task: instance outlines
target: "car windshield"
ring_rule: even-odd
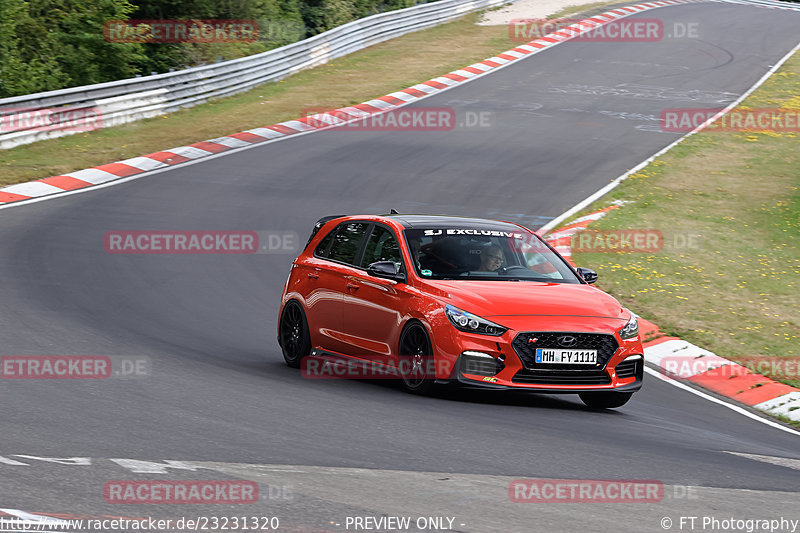
[[[505,280],[569,283],[581,283],[568,265],[545,244],[538,236],[524,229],[473,227],[431,227],[416,229],[406,229],[404,233],[418,276],[427,279]]]

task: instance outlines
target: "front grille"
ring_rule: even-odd
[[[609,334],[562,332],[524,332],[518,334],[512,343],[513,348],[527,370],[543,370],[547,371],[560,370],[570,370],[588,373],[604,370],[608,362],[619,347],[615,337]],[[564,349],[565,347],[559,344],[558,339],[564,336],[571,336],[576,338],[577,342],[568,349],[585,350],[592,349],[597,350],[597,365],[563,364],[537,364],[535,358],[536,348],[549,348]],[[528,342],[534,338],[536,342]]]
[[[638,359],[627,361],[622,362],[617,365],[615,370],[618,378],[621,379],[625,379],[635,377],[639,374],[639,366],[642,362],[641,358]]]
[[[534,371],[523,369],[516,373],[512,379],[512,383],[529,384],[568,385],[603,385],[610,384],[611,380],[608,374],[604,371],[595,369],[583,371]]]

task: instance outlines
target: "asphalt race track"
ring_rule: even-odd
[[[569,42],[417,103],[415,107],[452,107],[461,121],[468,112],[490,118],[491,125],[434,132],[359,132],[331,130],[296,137],[175,168],[114,186],[0,211],[0,352],[4,355],[106,355],[149,359],[149,375],[133,379],[79,380],[0,380],[0,507],[43,513],[141,517],[220,516],[238,514],[280,517],[283,531],[346,531],[346,516],[452,516],[455,531],[662,531],[662,517],[669,517],[678,531],[679,516],[800,519],[800,441],[797,436],[763,424],[648,376],[642,391],[617,412],[591,412],[574,396],[479,395],[445,391],[430,399],[409,395],[389,383],[305,379],[284,365],[275,339],[278,300],[293,253],[238,255],[117,255],[104,252],[103,235],[111,230],[240,230],[297,232],[302,242],[319,216],[397,211],[497,217],[539,227],[682,135],[658,131],[658,115],[663,108],[722,107],[744,92],[800,41],[800,13],[722,3],[698,3],[644,12],[642,18],[662,18],[666,27],[696,22],[700,38],[643,43]],[[103,499],[103,484],[110,480],[247,479],[262,482],[260,503],[242,506],[108,505]],[[508,495],[509,480],[528,477],[582,479],[654,479],[666,484],[664,500],[656,504],[513,504]],[[110,459],[183,462],[164,473],[138,473]]]

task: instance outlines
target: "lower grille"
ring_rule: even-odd
[[[463,373],[478,375],[494,376],[498,371],[497,366],[494,362],[489,362],[470,360],[462,369]]]
[[[465,353],[459,358],[459,371],[463,374],[469,374],[489,377],[498,374],[504,367],[503,361],[493,358],[476,356]]]
[[[605,369],[608,362],[619,347],[614,335],[606,334],[563,332],[524,332],[518,334],[512,342],[512,347],[521,360],[525,368],[529,370],[571,370],[589,372]],[[546,364],[536,363],[536,348],[553,349],[562,349],[566,347],[558,342],[563,336],[575,337],[575,342],[567,348],[581,350],[597,350],[597,365],[555,364]]]
[[[625,379],[635,377],[640,374],[640,366],[642,362],[641,358],[629,361],[624,361],[620,363],[616,366],[616,374],[619,379]]]
[[[611,380],[608,374],[604,371],[593,370],[581,371],[535,371],[523,369],[518,372],[512,379],[512,383],[529,384],[570,385],[601,385],[610,384]]]

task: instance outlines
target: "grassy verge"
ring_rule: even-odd
[[[617,200],[631,202],[592,225],[592,229],[656,229],[664,234],[664,247],[659,253],[575,253],[576,263],[598,270],[598,285],[665,331],[750,367],[762,361],[761,373],[800,388],[800,169],[800,133],[761,131],[711,132],[694,135],[621,184],[618,188],[585,211],[591,211]],[[742,107],[800,109],[800,53],[795,56],[743,103]]]
[[[477,14],[472,14],[456,21],[379,44],[316,68],[301,72],[282,81],[263,85],[245,93],[152,119],[144,120],[122,126],[35,143],[0,152],[0,186],[60,174],[275,123],[301,116],[306,108],[332,109],[362,102],[415,84],[481,60],[518,45],[510,40],[506,26],[476,26]]]
[[[593,14],[597,12],[601,12],[605,11],[612,6],[616,7],[625,4],[620,4],[619,0],[614,0],[610,1],[604,1],[587,4],[568,6],[557,12],[548,16],[547,19],[554,19],[572,17],[578,14],[589,12]]]

